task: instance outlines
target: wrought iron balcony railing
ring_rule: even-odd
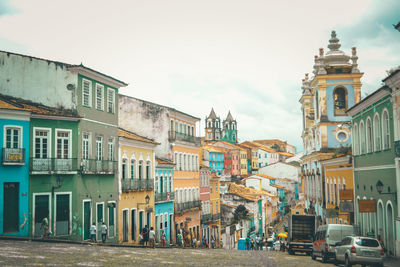
[[[195,200],[197,201],[191,201],[180,203],[175,203],[175,211],[179,213],[183,213],[184,211],[189,210],[195,208],[201,207],[201,201],[199,200]]]
[[[201,217],[201,223],[203,223],[210,222],[212,219],[212,215],[210,214],[202,214]]]
[[[3,165],[24,165],[25,161],[25,148],[3,148],[2,161]]]
[[[82,161],[80,167],[82,173],[86,173],[105,174],[112,174],[116,171],[117,167],[117,163],[116,161],[106,160],[86,159],[82,159]]]
[[[167,201],[171,201],[174,200],[174,192],[164,192],[162,193],[155,193],[155,202]]]
[[[154,186],[154,179],[122,179],[122,191],[125,192],[132,191],[149,190],[153,190]]]
[[[60,172],[60,173],[65,172],[75,172],[78,170],[77,165],[77,159],[75,158],[44,158],[46,159],[38,158],[31,158],[30,161],[30,171],[33,172],[47,173]]]
[[[177,140],[189,142],[195,143],[200,145],[201,141],[200,137],[192,136],[194,135],[189,135],[187,134],[174,131],[169,131],[169,140],[172,141]]]
[[[221,219],[221,214],[219,213],[215,213],[217,214],[212,214],[212,219],[213,221],[217,221]]]

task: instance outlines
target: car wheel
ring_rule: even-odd
[[[312,260],[316,260],[316,256],[315,256],[313,251],[312,250],[311,255]]]
[[[322,253],[322,262],[325,263],[326,263],[328,259],[326,254],[324,253]]]
[[[352,265],[350,262],[349,258],[347,257],[349,256],[345,256],[345,267],[351,267]]]

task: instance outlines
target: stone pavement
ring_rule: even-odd
[[[105,246],[93,244],[89,245],[63,243],[8,240],[0,240],[0,266],[119,266],[159,266],[163,265],[172,266],[278,266],[312,267],[316,266],[333,267],[333,263],[324,264],[319,261],[312,261],[311,257],[302,255],[290,255],[280,252],[254,251],[246,251],[215,249],[183,249],[179,248],[163,249],[158,249]],[[384,264],[389,267],[399,266],[398,262],[392,262],[390,265]]]

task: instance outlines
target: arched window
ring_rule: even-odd
[[[147,179],[151,179],[152,178],[151,171],[151,163],[152,162],[148,161],[146,163],[146,177]]]
[[[358,130],[358,126],[359,125],[355,124],[352,131],[354,132],[352,133],[353,139],[353,150],[354,155],[358,155],[359,153],[359,139]]]
[[[389,149],[390,147],[390,131],[389,116],[387,110],[384,110],[382,116],[382,124],[383,142],[383,149]]]
[[[346,115],[347,105],[347,90],[343,87],[336,87],[334,90],[333,97],[334,95],[334,112],[336,116],[342,116]]]
[[[365,134],[364,123],[362,120],[360,123],[359,133],[360,131],[360,154],[365,154]]]
[[[366,135],[367,153],[371,153],[373,150],[373,142],[372,129],[372,125],[371,120],[368,116],[366,123]]]
[[[171,133],[174,132],[174,122],[172,119],[170,122],[170,129]]]
[[[133,158],[131,161],[130,172],[131,176],[131,180],[132,179],[136,178],[136,162]]]
[[[187,157],[185,153],[183,157],[184,158],[183,163],[183,170],[186,171],[187,169]]]
[[[374,135],[375,151],[380,151],[381,149],[381,138],[380,121],[379,114],[376,113],[374,119],[373,127],[374,129]]]
[[[137,178],[142,179],[143,177],[143,160],[141,160],[139,162],[138,171],[139,171],[138,175],[139,177]]]
[[[127,177],[127,160],[125,157],[122,161],[122,179],[126,179]]]

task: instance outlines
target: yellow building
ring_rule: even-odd
[[[347,155],[322,161],[321,162],[325,172],[325,197],[327,213],[327,223],[353,224],[353,219],[350,212],[346,212],[340,209],[345,207],[341,206],[341,202],[349,202],[350,206],[354,203],[353,190],[353,167],[351,162],[351,156]]]
[[[252,173],[253,171],[257,172],[259,168],[258,159],[258,146],[254,145],[252,142],[246,141],[240,144],[240,145],[247,148],[251,153],[251,160],[250,165]],[[248,155],[247,156],[248,158]]]
[[[159,144],[150,139],[146,138],[125,130],[119,128],[119,177],[118,182],[120,194],[118,204],[118,239],[119,243],[139,244],[139,235],[144,226],[154,227],[154,174],[155,170],[154,167],[155,159],[154,148]]]
[[[212,221],[209,225],[211,229],[211,236],[215,238],[216,244],[218,248],[220,246],[221,232],[221,218],[220,197],[220,179],[217,175],[213,173],[211,176],[210,183],[210,211],[212,217]]]
[[[200,138],[195,136],[196,130],[196,124],[200,119],[184,113],[175,110],[170,113],[169,121],[170,133],[169,138],[172,148],[173,160],[175,164],[174,174],[175,206],[174,205],[175,233],[182,232],[183,236],[191,239],[195,236],[197,240],[200,240],[201,203],[200,198],[200,174],[199,169],[200,147]]]

